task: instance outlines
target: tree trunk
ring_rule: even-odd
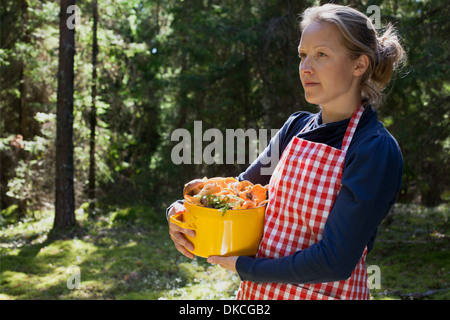
[[[27,78],[25,74],[26,63],[22,58],[20,62],[20,80],[19,89],[20,93],[19,114],[19,120],[18,131],[23,137],[26,141],[30,138],[28,134],[28,120],[29,114],[27,99]],[[28,5],[27,1],[23,0],[20,2],[21,12],[21,27],[22,41],[27,44],[30,43],[30,35],[28,30],[26,26],[28,25]]]
[[[54,230],[61,230],[76,225],[74,209],[75,204],[74,195],[74,179],[73,144],[73,119],[74,69],[75,37],[75,33],[74,26],[66,22],[73,13],[67,13],[68,6],[74,6],[77,0],[61,0],[60,25],[60,36],[59,61],[57,77],[58,81],[57,98],[57,117],[56,150],[55,209]]]
[[[95,149],[96,145],[95,141],[96,123],[96,100],[97,88],[96,84],[97,78],[97,74],[96,70],[98,49],[97,36],[98,10],[97,1],[95,0],[93,2],[93,35],[92,58],[92,63],[93,67],[92,76],[92,104],[90,114],[90,160],[89,177],[88,196],[90,205],[89,206],[89,215],[93,217],[95,206],[95,188],[96,182],[95,175],[96,177],[95,160]]]

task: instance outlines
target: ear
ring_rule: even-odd
[[[355,64],[354,73],[353,73],[355,77],[361,76],[365,73],[369,65],[369,59],[367,55],[363,54],[358,58],[356,59]]]

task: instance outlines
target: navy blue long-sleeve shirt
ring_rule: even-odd
[[[349,277],[359,261],[366,246],[371,251],[379,224],[388,213],[395,201],[400,188],[403,166],[403,159],[397,142],[377,119],[376,111],[367,106],[362,116],[346,155],[342,178],[342,186],[325,225],[322,239],[308,248],[278,259],[239,257],[235,266],[241,279],[256,282],[301,283],[315,283],[344,280]],[[295,135],[306,140],[325,144],[340,149],[349,119],[326,124],[321,123],[321,113],[304,133],[300,133],[301,129],[317,115],[305,112],[298,112],[291,115],[263,153],[239,176],[239,180],[247,180],[264,185],[269,183],[270,175],[261,174],[261,168],[271,166],[268,158],[273,154],[281,156],[282,152]]]

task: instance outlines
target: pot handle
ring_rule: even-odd
[[[186,221],[184,222],[178,219],[181,215],[182,217],[182,213],[178,214],[177,214],[170,216],[170,221],[180,227],[185,229],[196,230],[195,224],[193,222],[197,219],[195,218],[191,219],[193,220]]]

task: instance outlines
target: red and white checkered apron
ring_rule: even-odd
[[[329,146],[321,143],[317,143],[294,137],[284,151],[269,183],[269,191],[270,197],[265,216],[264,232],[256,258],[278,258],[291,255],[300,250],[304,250],[321,240],[325,223],[339,191],[346,152],[350,143],[364,109],[360,104],[351,118],[344,137],[341,150]],[[357,266],[348,280],[324,283],[306,284],[259,283],[247,281],[242,281],[236,299],[266,300],[273,299],[311,299],[315,300],[336,299],[370,299],[369,290],[367,286],[367,275],[365,266],[366,248]],[[310,125],[308,124],[302,132]]]

